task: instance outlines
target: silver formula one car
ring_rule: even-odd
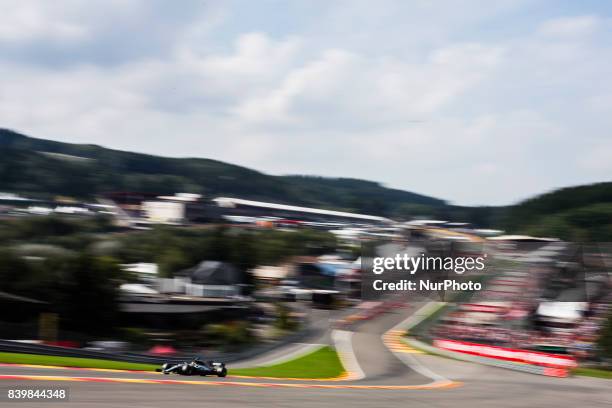
[[[219,377],[225,377],[227,374],[227,370],[224,363],[211,361],[204,361],[199,357],[195,357],[190,361],[176,364],[172,363],[164,363],[160,369],[156,369],[157,372],[161,372],[164,374],[171,374],[171,373],[190,376],[195,375],[205,376],[208,375],[216,375]]]

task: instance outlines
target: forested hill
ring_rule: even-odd
[[[259,200],[382,215],[398,219],[408,219],[414,216],[423,216],[449,220],[471,222],[478,226],[502,228],[507,231],[577,240],[612,240],[612,182],[565,188],[541,195],[509,207],[461,207],[448,205],[442,200],[401,190],[387,188],[375,182],[355,179],[305,176],[272,176],[243,167],[209,159],[193,158],[169,158],[114,150],[94,145],[71,144],[29,137],[8,130],[0,129],[0,192],[13,192],[35,197],[68,196],[79,198],[90,198],[97,194],[112,191],[126,191],[171,194],[178,192],[195,192],[211,197],[224,195]]]
[[[252,199],[369,213],[389,216],[396,215],[400,209],[419,209],[423,207],[445,208],[445,201],[405,191],[387,188],[377,183],[365,180],[303,176],[271,176],[247,168],[209,159],[193,158],[171,158],[114,150],[95,145],[71,144],[29,137],[6,129],[0,129],[0,191],[17,193],[38,197],[46,197],[59,195],[80,198],[89,198],[100,193],[112,191],[128,191],[167,194],[178,192],[200,193],[209,197],[224,195]]]
[[[505,212],[503,226],[509,230],[527,233],[539,236],[549,236],[578,241],[612,241],[612,181],[588,185],[564,188],[529,199],[514,206],[508,207]]]

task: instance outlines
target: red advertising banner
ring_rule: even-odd
[[[485,357],[547,367],[553,369],[567,369],[577,367],[577,362],[573,357],[569,356],[546,353],[527,350],[515,349],[480,344],[460,341],[437,339],[434,342],[434,346],[446,350]]]

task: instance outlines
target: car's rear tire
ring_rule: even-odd
[[[227,373],[227,369],[225,368],[223,368],[221,372],[218,373],[218,377],[226,377]]]

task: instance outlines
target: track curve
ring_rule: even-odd
[[[26,384],[60,385],[69,387],[71,402],[78,402],[79,407],[121,406],[141,407],[164,406],[175,402],[221,404],[226,408],[250,406],[328,406],[334,404],[349,405],[353,407],[377,406],[384,402],[385,406],[437,407],[522,406],[573,406],[606,407],[612,405],[612,393],[609,381],[587,378],[556,379],[446,359],[409,350],[394,349],[391,329],[420,306],[415,304],[411,310],[398,309],[360,325],[352,335],[352,346],[358,363],[364,371],[365,378],[352,381],[343,378],[323,380],[296,380],[229,376],[225,379],[177,377],[169,378],[158,373],[104,370],[94,370],[5,365],[0,366],[0,387],[4,389]],[[415,370],[413,363],[426,367],[429,372],[443,375],[443,380],[426,375],[420,370]],[[398,358],[398,353],[405,353],[410,359]],[[16,406],[27,407],[29,403],[19,402]]]

